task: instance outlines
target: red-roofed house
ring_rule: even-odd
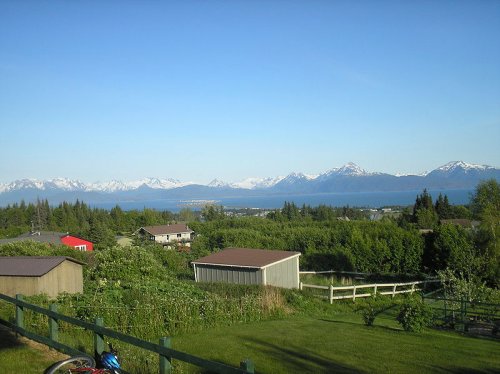
[[[64,236],[60,238],[61,242],[66,245],[72,247],[81,251],[93,251],[93,243],[84,239],[74,236],[68,235],[64,235]]]
[[[63,244],[81,251],[93,251],[93,243],[82,238],[70,235],[66,233],[51,232],[47,231],[42,231],[40,232],[34,232],[23,234],[15,238],[4,239],[0,239],[0,245],[8,243],[26,241],[32,241],[50,244],[58,245]]]

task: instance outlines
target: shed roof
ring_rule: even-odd
[[[185,224],[173,224],[169,225],[146,226],[145,226],[141,228],[153,235],[173,234],[175,233],[190,232],[188,233],[194,232]]]
[[[0,276],[21,276],[28,277],[41,276],[47,273],[66,260],[68,260],[83,265],[84,263],[70,257],[60,256],[0,256]]]
[[[221,251],[198,259],[191,263],[198,264],[217,265],[241,267],[260,268],[264,268],[271,265],[285,260],[289,258],[300,256],[300,252],[285,251],[242,248],[228,248]]]

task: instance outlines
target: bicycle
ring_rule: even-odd
[[[102,352],[99,356],[100,368],[96,368],[96,362],[93,357],[85,355],[71,357],[69,358],[55,363],[46,370],[45,374],[69,373],[80,374],[120,374],[120,365],[118,360],[117,353],[112,347],[112,345],[108,343],[111,352]]]

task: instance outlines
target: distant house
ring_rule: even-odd
[[[221,282],[252,285],[269,285],[286,288],[299,288],[299,252],[241,248],[228,248],[218,252],[198,259],[192,262],[194,268],[195,278],[196,282]]]
[[[67,233],[63,233],[43,231],[38,231],[40,232],[35,232],[23,234],[15,238],[4,239],[0,239],[0,245],[8,243],[24,241],[32,241],[56,245],[60,245],[63,244],[81,251],[93,251],[93,243],[82,238],[71,235]]]
[[[190,243],[194,235],[194,231],[189,228],[186,224],[172,224],[170,225],[146,226],[141,228],[137,230],[135,234],[140,237],[144,239],[150,240],[160,244],[167,245],[172,243],[181,242],[186,246],[190,246]]]
[[[0,293],[13,297],[17,294],[22,294],[28,296],[40,294],[46,294],[52,298],[63,292],[72,293],[79,293],[83,292],[83,263],[72,258],[61,256],[27,256],[5,257],[0,257]]]
[[[449,224],[459,226],[468,229],[473,229],[478,227],[480,223],[479,221],[474,221],[467,219],[443,219],[439,221],[441,225]]]

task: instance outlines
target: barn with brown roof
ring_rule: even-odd
[[[192,262],[195,274],[195,280],[198,282],[221,282],[251,285],[269,285],[286,288],[299,288],[299,252],[242,248],[228,248],[218,252],[198,259]]]
[[[17,294],[22,294],[28,296],[40,294],[46,294],[52,298],[63,292],[72,293],[79,293],[83,292],[83,263],[70,257],[58,256],[18,256],[6,257],[2,256],[0,259],[0,293],[13,297]]]

